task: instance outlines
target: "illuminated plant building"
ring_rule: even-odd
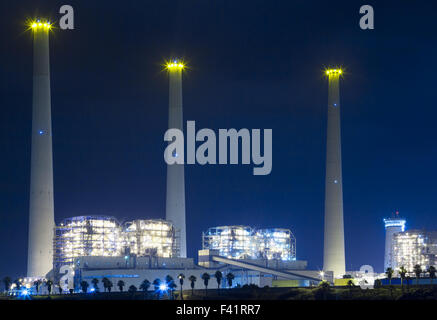
[[[432,231],[430,232],[422,230],[408,230],[408,231],[396,233],[393,237],[392,248],[393,255],[392,260],[392,267],[396,272],[402,266],[409,272],[413,272],[415,265],[420,265],[423,271],[427,270],[429,266],[436,266],[437,262],[437,231]]]
[[[152,256],[172,258],[178,255],[178,242],[177,233],[172,224],[164,220],[137,220],[120,225],[115,218],[103,216],[80,216],[66,219],[55,228],[54,255],[54,267],[58,268],[64,265],[72,265],[75,259],[81,257],[112,257],[123,256],[127,254],[139,256]]]
[[[269,229],[262,229],[256,230],[247,226],[220,226],[207,229],[202,236],[202,245],[203,249],[218,250],[221,256],[236,259],[263,259],[274,260],[272,259],[287,261],[296,260],[296,239],[290,230],[277,228]]]

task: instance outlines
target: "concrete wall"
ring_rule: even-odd
[[[146,257],[124,256],[111,257],[91,256],[81,257],[76,259],[74,264],[77,268],[94,269],[147,269],[151,268],[172,269],[179,269],[194,268],[194,262],[192,258],[164,258],[158,257],[152,258]]]

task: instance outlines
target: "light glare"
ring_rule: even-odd
[[[328,69],[325,71],[326,75],[330,76],[331,75],[341,75],[343,72],[343,70],[339,68],[340,69]]]
[[[34,20],[29,22],[31,23],[27,24],[34,30],[42,29],[49,30],[53,27],[49,21],[42,22],[38,19],[39,20]]]
[[[163,283],[159,286],[160,291],[167,291],[168,287],[167,284]]]

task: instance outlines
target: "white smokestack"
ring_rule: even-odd
[[[50,79],[49,54],[49,41],[50,25],[46,22],[36,22],[31,25],[34,38],[34,60],[33,93],[32,137],[31,164],[30,198],[29,217],[28,262],[27,276],[32,277],[44,277],[53,268],[53,239],[54,217],[53,178],[52,139],[51,112]]]
[[[186,233],[185,202],[184,164],[173,164],[171,165],[167,165],[167,181],[166,204],[166,220],[173,222],[174,226],[180,230],[180,257],[187,257]],[[169,129],[176,129],[183,130],[182,86],[182,74],[184,67],[183,63],[176,60],[166,65],[169,73]],[[182,156],[177,154],[173,154],[174,157]]]
[[[325,219],[324,242],[324,271],[333,271],[336,278],[342,277],[345,273],[345,256],[344,233],[343,210],[342,175],[341,152],[340,108],[339,79],[342,73],[341,69],[327,70],[329,81],[328,114],[326,168],[325,193]]]

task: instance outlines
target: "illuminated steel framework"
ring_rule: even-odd
[[[63,265],[73,264],[74,258],[84,256],[118,256],[122,254],[123,244],[121,227],[115,218],[103,216],[80,216],[66,219],[55,228],[54,251],[54,267],[58,268]]]
[[[179,244],[179,233],[170,222],[163,220],[152,219],[154,220],[136,220],[125,224],[124,233],[125,246],[129,248],[131,254],[135,254],[138,256],[157,256],[170,258],[179,256],[180,245]]]
[[[393,268],[396,272],[402,266],[409,272],[413,272],[415,265],[419,264],[424,271],[430,266],[436,265],[437,261],[437,232],[429,232],[421,230],[408,230],[410,231],[401,232],[394,234],[392,243],[393,259]]]
[[[247,226],[220,226],[210,228],[202,234],[202,245],[203,249],[218,250],[221,256],[234,259],[274,259],[287,261],[296,260],[296,240],[290,229],[262,229],[256,230]]]
[[[258,230],[256,235],[258,240],[259,250],[263,253],[263,257],[268,259],[283,260],[287,261],[296,260],[296,240],[293,234],[289,229],[277,228],[271,229],[264,229]]]
[[[133,254],[137,256],[178,257],[180,248],[179,241],[179,231],[170,222],[158,219],[144,220],[135,220],[130,222],[126,222],[122,227],[115,218],[104,216],[79,216],[63,220],[55,229],[54,250],[54,268],[57,269],[64,265],[69,265],[73,264],[74,259],[83,256],[121,256],[127,254]]]

